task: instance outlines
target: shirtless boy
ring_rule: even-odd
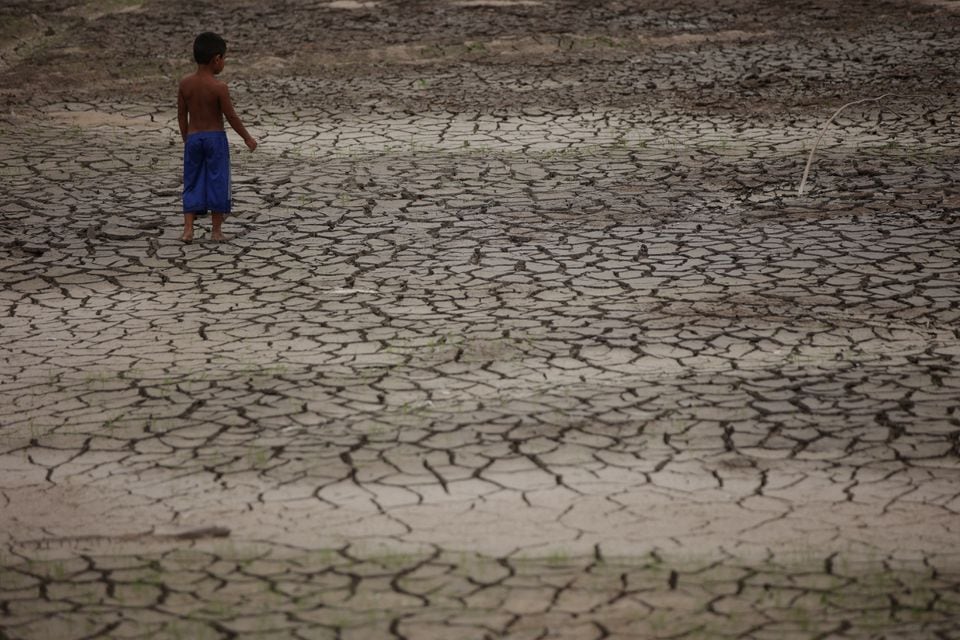
[[[221,228],[224,217],[231,209],[229,148],[223,122],[224,116],[231,126],[243,139],[252,152],[258,144],[247,131],[235,111],[226,85],[214,77],[224,69],[227,43],[215,33],[204,32],[194,40],[194,58],[198,66],[196,72],[181,79],[178,91],[178,117],[180,131],[184,142],[183,197],[184,226],[181,240],[187,244],[193,240],[193,226],[197,215],[212,213],[212,240],[220,241],[224,240]]]

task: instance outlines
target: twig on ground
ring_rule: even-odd
[[[845,109],[851,106],[868,102],[879,101],[894,94],[887,93],[877,97],[858,100],[845,104],[835,111],[824,125],[809,154],[801,182],[798,189],[798,196],[802,196],[814,155],[819,144],[827,129],[833,120]]]

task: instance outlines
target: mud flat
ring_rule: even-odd
[[[211,3],[61,0],[0,6],[0,589],[0,636],[7,638],[960,638],[960,492],[960,211],[956,64],[960,19],[952,2],[361,2]],[[260,147],[253,155],[234,147],[234,207],[225,243],[178,243],[180,144],[172,96],[177,78],[187,71],[194,25],[221,31],[231,46],[225,78]],[[886,95],[845,110],[823,134],[804,194],[797,191],[809,151],[830,115],[844,103]]]

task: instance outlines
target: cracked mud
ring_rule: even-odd
[[[960,638],[960,208],[957,97],[958,2],[638,2],[511,1],[199,3],[60,0],[0,5],[0,368],[0,638]],[[178,243],[180,151],[172,87],[188,66],[194,24],[221,31],[232,47],[224,77],[260,148],[252,155],[233,145],[235,215],[226,221],[227,243],[210,243],[204,222],[191,246]],[[830,115],[847,102],[890,94],[844,110],[825,132],[803,196],[796,192],[810,149]]]

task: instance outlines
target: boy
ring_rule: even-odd
[[[215,33],[204,32],[194,40],[194,58],[198,65],[196,72],[183,78],[178,88],[178,118],[180,131],[184,142],[183,197],[184,227],[181,239],[186,244],[193,240],[193,225],[197,215],[212,213],[212,239],[219,242],[224,239],[221,229],[224,216],[231,212],[229,149],[223,122],[224,116],[252,152],[258,145],[246,130],[234,109],[226,84],[217,80],[215,76],[224,70],[227,43]]]

